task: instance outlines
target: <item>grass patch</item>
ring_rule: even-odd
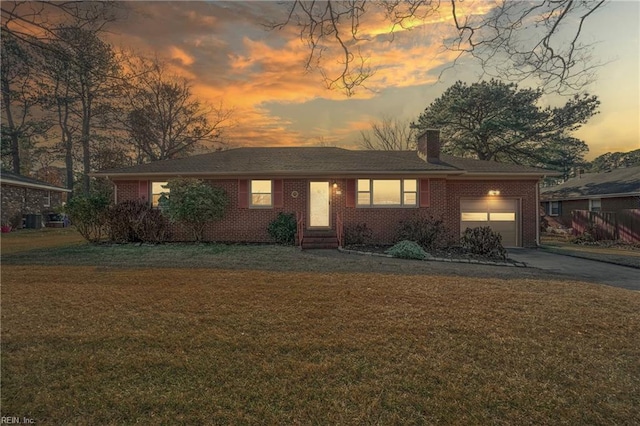
[[[122,269],[110,267],[2,265],[2,416],[27,416],[42,424],[202,423],[227,424],[453,424],[632,424],[640,422],[640,293],[580,283],[400,275],[235,271],[208,269]]]
[[[1,234],[0,241],[2,255],[28,251],[35,249],[48,248],[54,248],[72,245],[83,244],[85,241],[79,233],[73,228],[66,228],[62,229],[52,228],[37,229],[39,230],[24,229],[5,234]]]

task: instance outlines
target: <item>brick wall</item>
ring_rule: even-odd
[[[442,179],[430,179],[430,207],[409,207],[397,208],[361,207],[349,208],[345,207],[345,198],[343,193],[342,199],[337,200],[337,211],[341,212],[344,220],[345,227],[366,224],[368,228],[372,230],[372,243],[388,244],[395,242],[398,229],[400,222],[414,217],[420,215],[428,216],[432,215],[437,218],[444,215],[446,211],[446,181]],[[343,188],[346,184],[346,181],[342,179],[341,184]]]
[[[222,220],[207,224],[204,234],[204,239],[208,241],[271,242],[267,229],[268,225],[281,213],[288,213],[305,212],[307,203],[307,180],[283,180],[283,207],[277,208],[238,208],[238,179],[228,179],[226,180],[204,180],[210,184],[223,189],[229,197],[230,202],[225,215]],[[139,199],[139,181],[116,181],[117,191],[117,202]],[[178,224],[172,224],[171,229],[173,240],[178,241],[186,241],[193,240],[189,230]],[[297,197],[292,196],[293,192],[297,192]]]
[[[519,199],[521,214],[520,220],[521,228],[519,232],[521,245],[525,247],[532,247],[536,245],[538,207],[536,203],[537,180],[522,180],[512,181],[506,180],[484,181],[470,180],[466,181],[450,180],[447,184],[447,209],[445,219],[456,234],[460,234],[460,198],[485,198],[490,190],[499,190],[501,198]]]
[[[1,188],[1,224],[10,223],[15,226],[14,220],[21,223],[21,220],[15,218],[28,214],[43,214],[51,213],[61,206],[62,202],[62,192],[50,191],[51,197],[49,207],[44,205],[47,190],[30,188],[26,187],[3,184]]]
[[[520,235],[525,246],[534,246],[536,242],[536,180],[518,181],[448,181],[444,179],[430,179],[430,207],[398,208],[378,208],[346,207],[346,179],[330,179],[331,227],[335,229],[336,214],[341,213],[345,227],[364,224],[373,231],[372,240],[377,243],[394,243],[399,222],[418,215],[432,215],[437,218],[443,217],[448,227],[458,235],[460,231],[460,198],[485,198],[489,189],[499,189],[502,197],[521,199],[522,211]],[[280,212],[289,213],[308,212],[308,179],[284,179],[283,184],[283,206],[279,208],[238,208],[238,179],[226,180],[207,180],[210,184],[223,188],[229,196],[230,202],[227,213],[221,221],[208,224],[205,231],[205,240],[213,241],[271,242],[267,229],[269,223],[275,219]],[[139,198],[139,181],[117,181],[117,200],[121,201]],[[172,226],[173,239],[179,241],[192,239],[187,230],[176,224]],[[308,217],[304,220],[308,223]]]

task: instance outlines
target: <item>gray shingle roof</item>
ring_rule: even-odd
[[[608,172],[584,174],[579,177],[572,178],[560,185],[541,189],[541,197],[543,200],[554,199],[577,199],[598,196],[608,196],[621,194],[634,195],[640,195],[640,166],[634,167],[615,169]]]
[[[238,148],[178,159],[158,161],[126,168],[103,170],[93,174],[97,176],[168,175],[265,175],[269,174],[328,175],[345,174],[361,172],[380,173],[437,173],[460,174],[467,172],[481,173],[528,174],[550,174],[546,170],[515,165],[459,158],[443,155],[440,162],[427,162],[418,157],[415,151],[371,151],[351,150],[329,147],[299,147],[279,148],[262,147],[258,148]]]
[[[4,170],[0,170],[0,182],[10,184],[35,188],[45,189],[62,192],[70,192],[70,190],[39,180],[27,177]]]

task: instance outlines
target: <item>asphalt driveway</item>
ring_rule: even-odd
[[[619,287],[632,290],[640,291],[640,269],[597,261],[552,253],[537,249],[510,249],[508,256],[514,260],[525,263],[530,267],[536,268],[562,276]]]

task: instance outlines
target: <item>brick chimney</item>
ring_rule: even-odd
[[[428,162],[436,162],[440,161],[440,129],[427,129],[418,136],[418,141],[417,148],[419,157]]]

